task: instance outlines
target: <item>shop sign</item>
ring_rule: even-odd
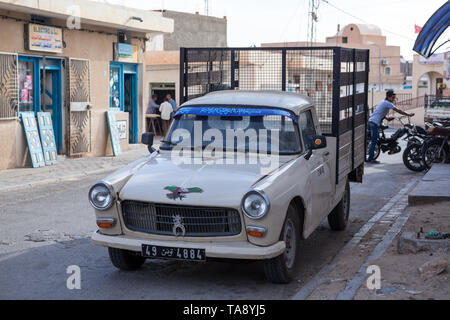
[[[443,53],[439,54],[434,54],[429,58],[427,59],[422,56],[420,56],[420,64],[432,64],[430,65],[437,64],[443,64],[445,59]]]
[[[27,36],[27,49],[31,51],[35,51],[55,53],[63,53],[63,33],[62,28],[53,27],[34,24],[29,24],[26,26]]]
[[[138,46],[133,45],[129,44],[119,43],[115,43],[114,46],[114,61],[120,62],[131,63],[137,63],[138,61]]]

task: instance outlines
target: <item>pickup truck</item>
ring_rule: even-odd
[[[350,79],[337,80],[336,101],[346,113],[338,112],[324,113],[322,120],[313,99],[298,93],[258,90],[225,90],[207,93],[183,103],[175,115],[168,133],[155,149],[153,133],[143,133],[142,142],[148,146],[150,155],[131,164],[94,185],[89,192],[89,201],[95,209],[98,229],[92,236],[94,243],[108,248],[112,264],[121,270],[135,270],[141,267],[146,259],[170,259],[203,262],[213,259],[229,259],[262,261],[267,279],[275,283],[288,283],[295,277],[297,268],[301,262],[299,242],[310,236],[325,218],[332,230],[341,231],[347,228],[350,210],[350,182],[362,182],[365,151],[365,137],[367,100],[362,108],[364,114],[358,118],[358,106],[353,103],[351,119],[341,87]],[[357,81],[356,69],[352,69],[352,81]],[[335,65],[342,72],[341,63]],[[363,58],[368,60],[368,52]]]

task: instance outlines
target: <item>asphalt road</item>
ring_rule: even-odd
[[[301,243],[301,265],[296,281],[288,285],[274,285],[266,281],[261,263],[257,262],[247,263],[211,262],[202,264],[155,260],[147,262],[141,270],[136,272],[124,272],[116,270],[110,263],[106,248],[98,247],[91,242],[90,236],[96,228],[93,211],[86,198],[89,187],[104,176],[93,176],[88,179],[32,188],[0,195],[0,299],[195,299],[231,299],[235,300],[262,299],[288,299],[324,266],[331,261],[336,254],[375,213],[417,175],[404,168],[400,154],[393,156],[381,155],[382,165],[367,166],[364,185],[352,184],[351,224],[346,232],[332,232],[325,221],[309,239]],[[69,276],[66,272],[67,266],[76,265],[81,268],[81,290],[67,290],[66,281]]]

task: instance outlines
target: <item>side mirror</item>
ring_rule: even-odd
[[[313,136],[312,147],[313,150],[317,150],[327,148],[327,141],[325,136]]]
[[[147,145],[150,153],[154,153],[156,151],[153,147],[154,141],[154,133],[150,132],[148,133],[143,133],[142,136],[142,144]]]
[[[327,146],[327,141],[325,136],[322,136],[314,135],[310,137],[311,141],[310,145],[308,146],[308,150],[306,156],[305,154],[305,159],[308,160],[312,157],[313,153],[313,150],[317,150],[326,148]]]

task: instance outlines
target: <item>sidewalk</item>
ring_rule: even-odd
[[[430,170],[414,190],[410,193],[409,198],[409,203],[411,206],[424,204],[427,203],[433,203],[441,201],[450,201],[450,164],[438,164],[433,166]]]
[[[82,178],[86,176],[117,170],[127,165],[132,162],[149,154],[147,147],[143,145],[135,145],[132,150],[125,153],[117,157],[82,158],[80,159],[70,159],[63,157],[58,157],[58,164],[39,168],[26,168],[6,170],[0,171],[0,193],[7,192],[23,188],[32,187],[44,184],[56,183],[69,180]]]

